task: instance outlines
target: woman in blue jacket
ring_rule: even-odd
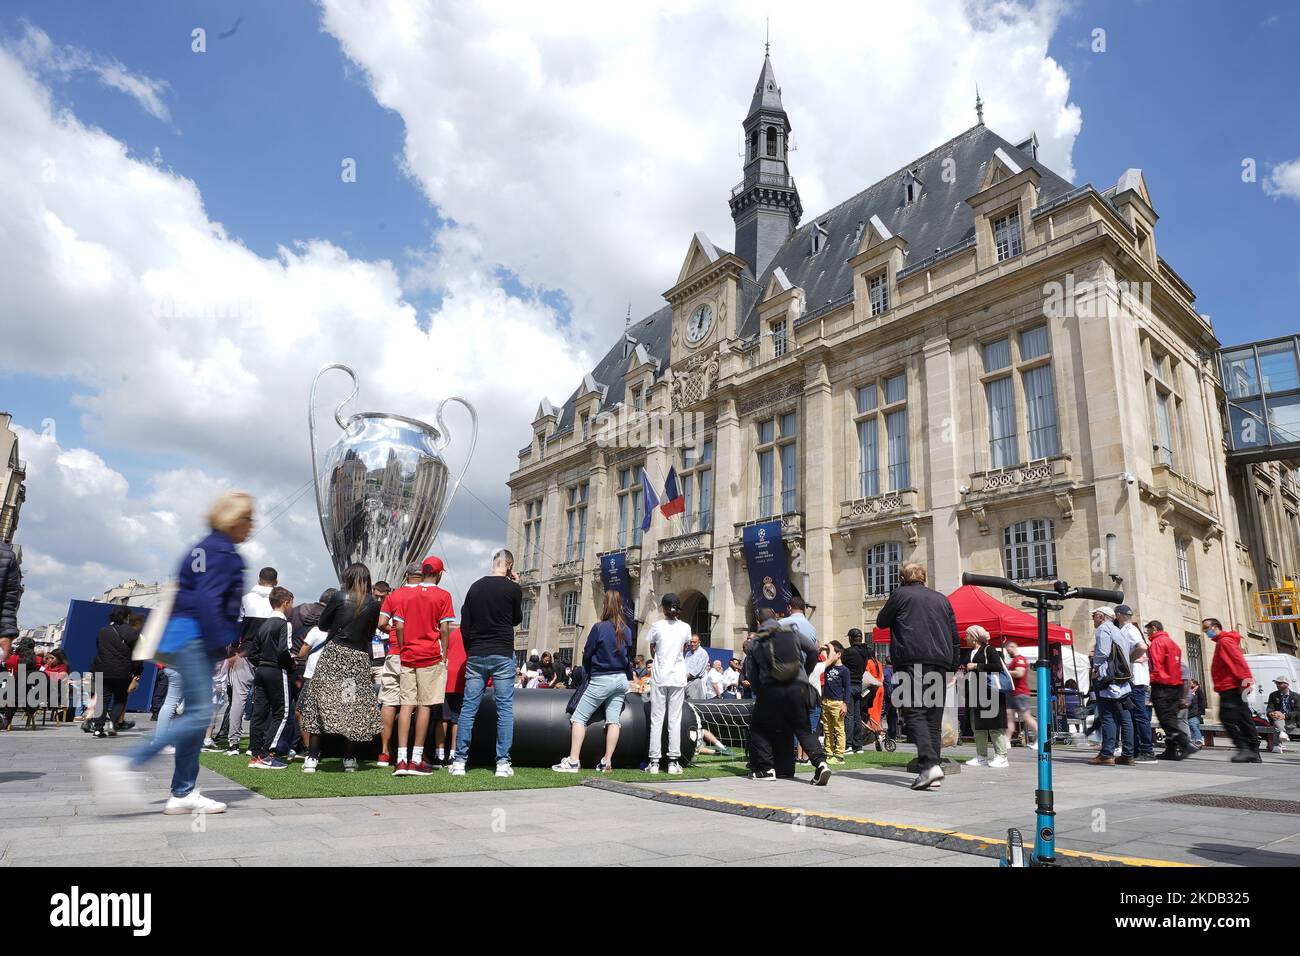
[[[619,592],[607,589],[604,596],[602,619],[591,628],[584,650],[582,664],[588,683],[571,718],[571,753],[551,769],[557,772],[574,773],[580,769],[579,758],[588,722],[601,706],[605,705],[606,744],[604,756],[596,768],[604,773],[612,768],[612,759],[619,739],[621,715],[632,672],[628,653],[631,635],[623,614],[622,598]]]
[[[90,761],[91,781],[98,795],[116,800],[142,800],[142,767],[167,746],[175,746],[175,768],[171,783],[171,794],[163,811],[168,814],[223,813],[227,805],[202,796],[196,786],[199,769],[199,753],[212,713],[211,681],[214,663],[226,654],[228,646],[237,640],[245,565],[235,546],[247,539],[252,530],[254,502],[249,494],[232,490],[216,500],[207,517],[212,531],[189,551],[180,564],[173,610],[157,650],[157,659],[177,672],[186,704],[184,712],[163,731],[143,742],[128,756],[103,756]]]

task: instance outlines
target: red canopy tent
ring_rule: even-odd
[[[953,608],[960,637],[965,644],[965,630],[972,625],[980,625],[988,631],[996,644],[1011,639],[1036,645],[1038,632],[1036,617],[1014,608],[996,599],[977,586],[964,584],[949,595],[949,600]],[[1072,630],[1049,622],[1048,637],[1050,644],[1072,645]],[[877,627],[873,629],[873,642],[887,645],[891,639],[889,630]]]

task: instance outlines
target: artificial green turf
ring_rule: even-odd
[[[366,760],[355,773],[343,773],[341,758],[324,758],[315,774],[303,774],[301,761],[295,761],[286,770],[272,771],[247,769],[248,756],[230,757],[216,753],[201,754],[202,765],[257,793],[273,799],[296,799],[343,796],[367,796],[569,787],[581,784],[584,777],[595,776],[622,782],[666,782],[746,775],[744,755],[699,757],[684,769],[683,777],[651,776],[639,770],[616,770],[604,775],[587,768],[576,774],[558,773],[546,768],[515,767],[512,778],[496,778],[492,767],[470,767],[464,777],[454,777],[444,768],[428,776],[394,777],[391,768],[381,768]],[[833,766],[833,771],[907,765],[911,754],[869,752],[861,755],[847,754],[845,764]],[[799,773],[811,773],[801,768]]]

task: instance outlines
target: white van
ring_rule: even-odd
[[[1255,680],[1255,684],[1247,698],[1247,703],[1255,714],[1264,714],[1268,697],[1274,691],[1278,689],[1273,679],[1284,676],[1290,681],[1292,689],[1300,692],[1300,659],[1294,656],[1285,654],[1249,654],[1244,656]]]

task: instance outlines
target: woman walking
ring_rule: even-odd
[[[966,665],[967,677],[966,706],[970,716],[977,756],[967,761],[967,765],[977,767],[986,766],[999,769],[1008,767],[1009,744],[1006,718],[1007,694],[1010,690],[1011,680],[1001,652],[990,644],[990,633],[978,624],[967,628],[966,635],[975,645],[969,652]],[[996,755],[990,760],[988,755],[990,741],[993,745]]]
[[[584,651],[582,664],[588,683],[571,718],[571,753],[552,768],[555,772],[574,773],[580,769],[580,753],[589,721],[601,706],[605,707],[605,754],[596,768],[604,773],[612,768],[612,760],[619,739],[621,716],[632,673],[628,652],[630,641],[630,630],[624,618],[622,599],[618,591],[606,590],[601,621],[594,625],[589,633]]]
[[[304,732],[311,735],[309,752],[304,764],[304,773],[315,773],[319,765],[323,734],[343,736],[345,743],[344,772],[355,772],[359,764],[354,754],[356,743],[369,741],[382,732],[383,724],[371,677],[371,645],[381,611],[380,602],[373,596],[370,572],[364,564],[354,563],[345,569],[340,586],[323,610],[318,627],[328,636],[299,706]]]
[[[248,538],[253,526],[253,498],[245,492],[231,491],[217,499],[207,517],[212,531],[184,556],[180,567],[172,613],[159,644],[156,657],[179,674],[178,686],[202,689],[211,678],[214,661],[224,654],[226,647],[238,638],[240,602],[244,589],[244,563],[235,546]],[[175,747],[175,766],[164,814],[224,813],[226,804],[201,796],[196,784],[199,772],[199,752],[213,711],[209,693],[192,692],[183,713],[168,724],[167,731],[143,742],[126,757],[109,755],[90,760],[91,782],[97,794],[111,799],[140,798],[143,774],[137,772],[164,748]]]

